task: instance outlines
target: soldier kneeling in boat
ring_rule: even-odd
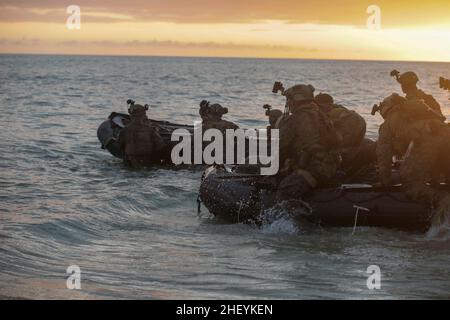
[[[272,106],[271,106],[267,104],[262,107],[266,110],[265,115],[268,116],[269,120],[269,126],[267,126],[267,130],[275,129],[279,128],[279,124],[280,120],[283,116],[283,112],[281,110],[277,109],[272,109]]]
[[[332,150],[341,144],[329,118],[322,112],[314,101],[314,87],[310,85],[297,85],[287,90],[283,90],[283,94],[286,98],[286,106],[290,115],[285,120],[279,130],[280,138],[279,155],[282,168],[278,176],[279,181],[277,195],[278,201],[293,199],[300,199],[308,192],[314,188],[328,184],[336,175],[339,159],[337,153]]]
[[[240,127],[232,122],[222,119],[222,116],[228,113],[228,108],[223,107],[219,104],[214,104],[210,105],[209,101],[203,100],[200,104],[200,108],[199,113],[202,119],[202,125],[203,131],[210,129],[216,129],[220,130],[224,135],[227,129],[237,130]]]
[[[443,121],[445,121],[445,118],[442,113],[440,104],[438,103],[432,95],[427,94],[422,90],[417,87],[417,83],[420,81],[416,73],[410,71],[400,74],[400,72],[396,70],[391,71],[391,76],[396,78],[397,82],[401,84],[402,91],[405,93],[405,98],[408,100],[418,100],[422,99],[428,106],[436,112],[442,117]]]
[[[332,95],[321,93],[315,96],[315,103],[319,106],[320,110],[326,114],[330,118],[337,133],[343,141],[339,152],[342,158],[340,168],[345,172],[347,177],[353,176],[375,164],[376,160],[376,142],[365,137],[366,131],[366,122],[364,118],[356,112],[348,109],[339,104],[335,104]]]
[[[271,106],[267,104],[262,107],[265,109],[265,114],[269,119],[269,124],[266,129],[267,131],[267,138],[269,142],[271,139],[271,130],[274,129],[279,129],[279,124],[283,117],[283,113],[281,110],[277,109],[272,109],[272,106]]]
[[[394,155],[400,156],[404,159],[400,167],[400,176],[405,192],[411,199],[429,204],[438,204],[441,211],[446,211],[450,206],[450,198],[447,192],[433,188],[427,184],[435,179],[438,173],[443,173],[436,171],[436,164],[440,163],[442,155],[448,155],[450,151],[450,128],[443,122],[439,113],[432,109],[422,100],[408,100],[395,93],[388,97],[378,106],[374,106],[374,112],[379,111],[385,122],[380,126],[377,147],[378,168],[382,184],[386,187],[391,186],[392,159]],[[441,172],[444,168],[439,168]]]
[[[220,131],[224,137],[223,142],[223,147],[225,151],[227,146],[226,131],[229,130],[235,130],[239,129],[239,126],[232,122],[222,119],[222,116],[228,113],[228,108],[223,107],[219,104],[210,104],[209,101],[203,100],[200,104],[200,108],[199,113],[202,119],[202,130],[203,134],[210,129],[215,129]],[[203,141],[203,150],[212,142]],[[237,146],[238,145],[234,144],[235,150],[235,156],[237,153]]]
[[[128,166],[134,168],[138,168],[161,164],[164,159],[167,158],[167,149],[163,140],[156,129],[149,120],[146,114],[148,107],[133,103],[130,107],[129,111],[130,115],[130,121],[119,135],[119,143],[122,151],[124,163]]]

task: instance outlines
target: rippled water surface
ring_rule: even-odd
[[[406,233],[379,229],[360,229],[353,237],[348,229],[304,230],[283,219],[261,228],[245,225],[223,225],[210,216],[205,208],[198,215],[196,201],[202,170],[162,170],[130,171],[100,147],[96,137],[96,127],[113,111],[126,111],[125,101],[129,98],[153,105],[150,113],[153,118],[191,124],[198,118],[197,107],[200,100],[205,99],[221,103],[230,109],[229,119],[237,122],[243,127],[261,127],[267,125],[262,106],[265,102],[282,108],[284,100],[271,94],[272,81],[281,80],[287,85],[301,82],[312,83],[318,90],[333,93],[337,101],[364,114],[368,121],[369,135],[375,139],[380,119],[369,115],[372,105],[400,88],[388,74],[393,68],[416,71],[422,79],[421,86],[443,104],[446,115],[450,115],[448,93],[438,89],[437,76],[450,77],[450,64],[424,63],[228,59],[45,56],[24,56],[0,55],[0,107],[2,123],[0,135],[0,297],[49,298],[140,298],[339,298],[450,298],[450,237]],[[66,268],[71,265],[80,265],[82,291],[66,290]],[[369,265],[379,265],[382,272],[382,289],[377,291],[368,291],[366,270]]]

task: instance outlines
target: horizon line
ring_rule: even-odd
[[[143,55],[113,54],[88,54],[78,53],[74,54],[68,53],[42,53],[6,52],[0,52],[0,55],[27,55],[34,56],[32,55],[41,56],[69,56],[92,57],[119,57],[140,58],[144,57],[151,58],[192,58],[215,59],[243,59],[266,60],[292,60],[315,61],[340,61],[363,62],[393,62],[416,63],[450,63],[450,61],[428,60],[409,60],[395,59],[391,60],[387,59],[355,59],[347,58],[349,59],[341,58],[296,58],[268,57],[260,57],[256,56],[252,57],[226,56],[208,56],[194,55],[190,56],[176,55],[150,55],[141,54]]]

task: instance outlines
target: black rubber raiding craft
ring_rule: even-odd
[[[118,142],[118,137],[124,125],[124,121],[131,119],[129,115],[120,113],[112,112],[108,119],[101,123],[97,130],[97,136],[102,145],[102,148],[107,150],[114,156],[118,158],[122,158],[121,151]],[[177,129],[186,129],[191,134],[193,134],[194,126],[176,124],[169,122],[150,119],[153,125],[158,128],[159,133],[167,145],[171,145],[173,143],[171,140],[172,132]]]
[[[402,191],[401,185],[388,188],[378,188],[363,184],[351,184],[335,187],[316,189],[303,199],[312,210],[306,219],[322,227],[353,227],[358,226],[391,228],[417,232],[425,232],[430,228],[433,209],[423,205],[409,200]],[[200,199],[212,214],[230,223],[257,222],[261,219],[261,213],[275,205],[275,189],[266,183],[266,179],[262,176],[235,173],[222,167],[210,167],[205,171],[200,188]],[[305,215],[298,218],[304,221]]]

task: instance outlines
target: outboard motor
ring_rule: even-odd
[[[115,123],[118,122],[122,123],[122,120],[120,116],[116,116],[112,119],[109,119],[103,122],[98,128],[97,132],[97,136],[102,145],[102,149],[107,149],[114,157],[122,158],[122,153],[119,145],[117,140],[120,132],[123,128],[119,125]]]
[[[129,114],[119,113],[113,112],[98,128],[97,132],[97,136],[101,144],[102,149],[106,149],[114,156],[118,158],[122,158],[122,152],[118,143],[118,138],[120,133],[130,119]],[[128,106],[128,112],[131,108],[136,102],[130,99],[126,102]]]

